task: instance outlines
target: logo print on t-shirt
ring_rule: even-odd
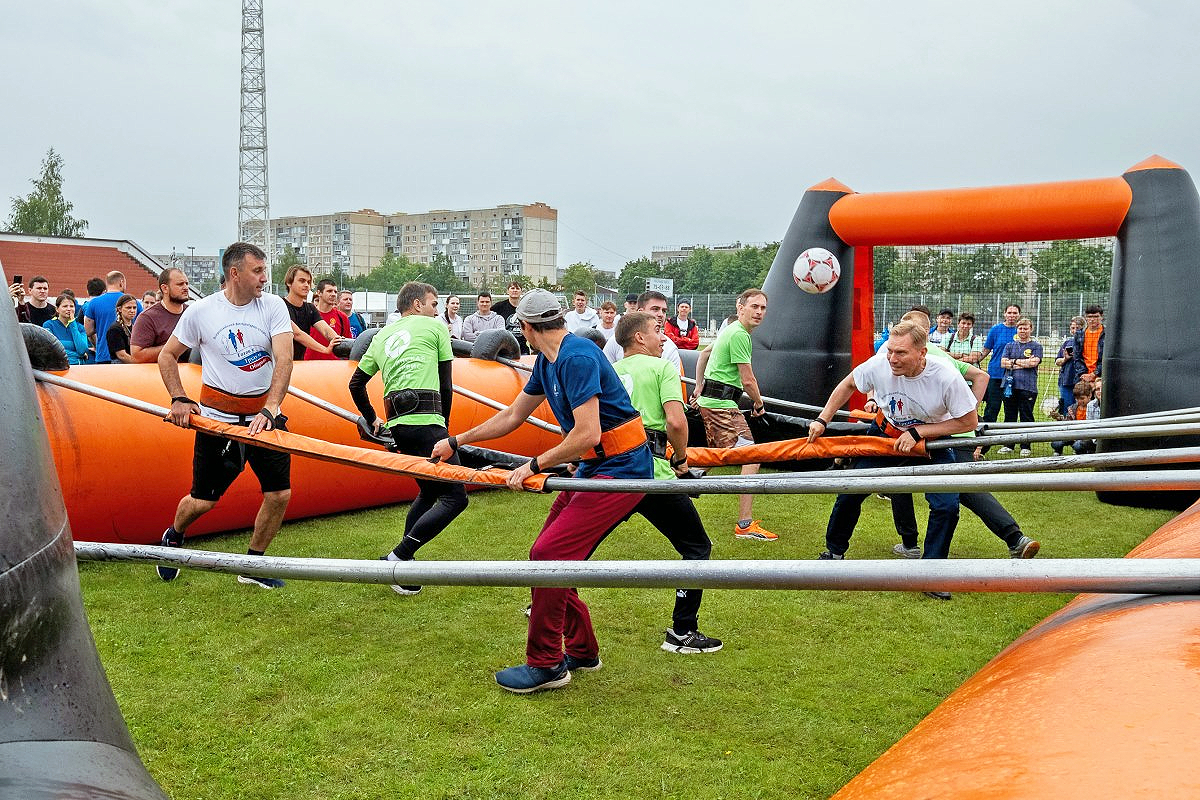
[[[244,372],[253,372],[272,363],[272,358],[270,354],[265,348],[252,344],[247,345],[242,328],[232,324],[226,330],[225,338],[227,338],[230,346],[224,356],[229,364]]]

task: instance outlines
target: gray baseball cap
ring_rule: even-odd
[[[518,319],[531,323],[546,322],[562,318],[565,314],[557,298],[551,293],[543,289],[533,289],[524,295],[518,303],[515,312]]]

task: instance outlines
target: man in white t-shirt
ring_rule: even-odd
[[[253,244],[238,242],[226,249],[222,261],[225,283],[222,291],[199,300],[185,309],[168,341],[159,352],[158,367],[172,402],[167,421],[187,429],[192,414],[247,427],[251,436],[273,429],[286,430],[281,408],[292,370],[292,322],[283,299],[262,293],[269,276],[263,251]],[[291,494],[290,455],[197,431],[194,448],[192,489],[178,504],[173,523],[163,534],[162,546],[181,547],[187,529],[216,503],[248,463],[259,481],[263,496],[247,554],[263,555],[281,526]],[[202,355],[201,388],[198,401],[186,396],[180,376],[177,358],[190,347]],[[269,589],[283,587],[283,580],[239,574],[237,582]],[[177,568],[160,566],[156,568],[162,581],[173,580],[179,573]]]
[[[664,327],[668,305],[666,296],[656,291],[647,291],[637,298],[637,310],[648,312],[655,317],[659,326]],[[678,347],[664,335],[661,358],[672,363],[677,370],[681,370],[681,360]],[[624,357],[623,348],[614,339],[607,343],[603,349],[605,355],[611,363],[615,363]]]
[[[924,325],[903,321],[891,329],[886,360],[870,359],[857,367],[836,386],[822,412],[811,425],[808,438],[811,442],[824,433],[827,420],[848,401],[855,390],[872,394],[884,417],[884,428],[872,425],[872,434],[894,437],[895,457],[869,457],[854,459],[854,469],[914,463],[916,459],[910,455],[919,442],[974,430],[978,422],[977,400],[954,367],[941,360],[927,359],[927,332]],[[930,492],[925,494],[930,508],[923,558],[947,558],[951,540],[959,518],[959,494]],[[820,555],[821,560],[843,560],[866,494],[844,494],[837,497],[826,531],[827,550]],[[929,456],[931,463],[953,463],[955,459],[951,450],[930,450]]]

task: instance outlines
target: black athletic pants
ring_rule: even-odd
[[[467,507],[468,499],[463,484],[423,479],[415,479],[420,491],[412,503],[406,519],[403,538],[393,551],[400,560],[412,560],[417,550],[441,532]],[[437,425],[411,425],[397,424],[390,428],[398,452],[414,456],[429,457],[436,442],[448,436],[447,428]],[[459,464],[459,459],[456,453],[446,463]]]
[[[678,554],[685,560],[709,560],[712,546],[691,498],[686,495],[661,495],[647,494],[630,514],[639,513],[666,537]],[[677,589],[672,619],[673,630],[680,634],[698,630],[698,613],[702,598],[703,589]]]

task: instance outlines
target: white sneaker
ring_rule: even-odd
[[[918,546],[909,549],[901,542],[895,544],[892,550],[893,554],[898,557],[910,559],[920,559],[922,555],[922,549]]]
[[[997,449],[997,453],[1001,455],[1005,455],[1010,454],[1014,452],[1013,448],[1006,446],[1002,446]]]
[[[1022,448],[1020,451],[1020,457],[1025,458],[1031,457],[1032,453],[1030,449],[1026,448]]]

